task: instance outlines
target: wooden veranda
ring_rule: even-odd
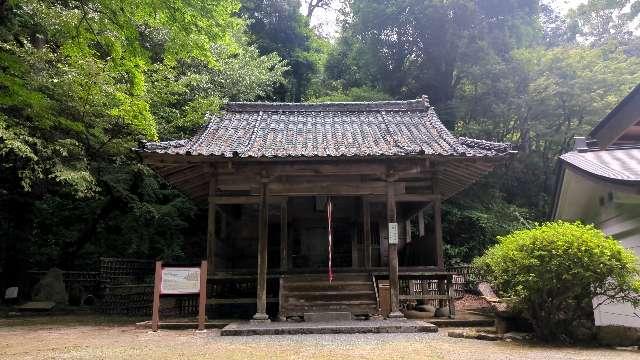
[[[305,104],[231,103],[218,115],[210,116],[208,124],[193,139],[145,144],[138,150],[145,162],[170,183],[209,208],[206,252],[210,285],[209,304],[256,303],[255,321],[269,321],[267,303],[278,303],[278,315],[284,319],[309,312],[346,311],[359,315],[377,314],[380,308],[379,280],[388,280],[390,292],[390,318],[401,318],[400,300],[451,300],[446,287],[451,286],[451,275],[444,270],[441,210],[442,201],[463,189],[510,156],[509,145],[454,137],[442,125],[426,98],[402,102]],[[329,198],[336,207],[336,226],[333,254],[336,279],[330,285],[327,280],[325,210]],[[440,280],[441,290],[437,295],[414,285],[428,279]],[[245,284],[255,297],[229,295],[239,284]],[[390,226],[397,227],[397,242],[388,240]],[[411,280],[408,293],[400,292],[402,279]],[[257,262],[248,260],[250,248],[256,251]]]

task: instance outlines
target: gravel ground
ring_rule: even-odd
[[[542,359],[546,360],[587,359],[640,359],[640,352],[599,348],[552,347],[501,341],[495,342],[450,338],[446,336],[446,329],[437,334],[381,334],[221,337],[217,329],[201,333],[190,330],[162,330],[157,333],[136,329],[132,326],[123,324],[97,325],[83,322],[48,325],[33,323],[4,322],[0,320],[0,359],[306,359],[460,359]]]

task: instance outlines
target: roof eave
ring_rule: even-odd
[[[144,158],[156,157],[175,158],[183,158],[187,162],[226,162],[230,161],[249,162],[267,162],[290,161],[328,161],[373,160],[422,159],[429,160],[450,161],[483,161],[500,162],[508,160],[517,154],[516,150],[500,154],[488,155],[449,155],[427,154],[393,155],[377,155],[373,156],[369,155],[335,156],[288,156],[284,157],[272,156],[251,157],[195,154],[183,153],[174,153],[150,151],[143,149],[133,149]]]
[[[575,170],[581,174],[581,175],[586,176],[604,183],[618,185],[628,186],[633,187],[638,187],[637,191],[640,191],[640,179],[622,179],[613,177],[609,177],[604,175],[595,173],[581,167],[561,157],[560,158],[561,162],[568,168]]]

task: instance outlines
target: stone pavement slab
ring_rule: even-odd
[[[356,320],[352,321],[326,322],[274,322],[259,324],[247,322],[236,322],[228,325],[222,329],[220,335],[225,336],[273,335],[325,334],[344,334],[367,333],[414,333],[437,332],[438,328],[434,325],[423,321],[415,320]]]

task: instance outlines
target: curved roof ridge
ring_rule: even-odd
[[[459,140],[447,129],[439,118],[434,108],[430,107],[424,120],[430,125],[426,127],[427,132],[432,136],[433,140],[437,143],[444,143],[443,148],[449,148],[453,150],[452,155],[460,155],[467,154],[469,149],[459,142]]]
[[[230,112],[267,112],[290,111],[300,111],[304,112],[311,111],[334,112],[351,112],[374,111],[427,111],[430,107],[424,97],[420,99],[401,101],[385,101],[363,102],[333,102],[311,103],[253,102],[230,102],[223,106],[223,110]]]
[[[458,137],[458,141],[459,141],[461,145],[487,150],[492,149],[500,149],[504,151],[510,151],[512,147],[512,144],[476,139],[464,137]]]

